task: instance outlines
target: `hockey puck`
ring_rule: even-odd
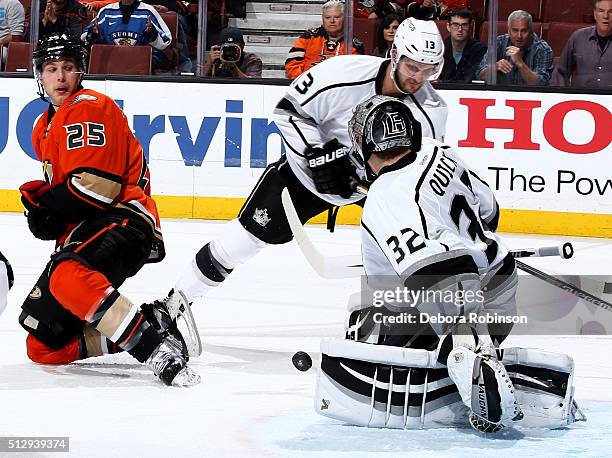
[[[302,351],[298,351],[293,355],[292,360],[293,364],[295,368],[301,371],[305,371],[309,370],[312,365],[312,359],[307,353]]]

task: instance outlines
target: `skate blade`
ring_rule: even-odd
[[[192,313],[191,308],[184,294],[180,291],[176,291],[169,300],[166,305],[172,318],[176,319],[177,326],[185,341],[189,357],[199,357],[202,353],[202,345],[201,340],[194,317]]]
[[[174,379],[172,381],[172,386],[181,387],[187,387],[194,386],[201,383],[201,376],[187,366],[178,372]]]

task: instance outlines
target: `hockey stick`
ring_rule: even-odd
[[[612,303],[608,302],[589,293],[573,285],[522,262],[516,259],[517,268],[526,272],[546,282],[582,299],[587,302],[600,307],[608,311],[612,311]],[[604,287],[604,293],[609,285],[607,282]]]
[[[284,188],[281,194],[282,203],[286,216],[295,239],[303,255],[314,270],[323,278],[334,279],[349,278],[359,276],[362,270],[361,257],[356,255],[330,257],[322,255],[312,242],[306,233],[298,216],[287,188]]]
[[[291,229],[298,245],[304,257],[319,276],[329,279],[338,279],[355,277],[361,275],[363,268],[361,256],[357,255],[333,256],[324,256],[314,245],[308,236],[298,216],[289,193],[285,187],[281,195],[282,203]],[[514,257],[559,256],[565,259],[572,257],[574,252],[571,243],[567,242],[560,246],[516,250],[510,251]]]

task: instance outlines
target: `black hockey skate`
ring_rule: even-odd
[[[141,311],[149,323],[154,326],[161,338],[169,344],[175,347],[188,362],[189,354],[186,342],[178,328],[176,320],[171,318],[170,314],[165,304],[165,300],[157,300],[152,303],[146,303],[141,305]]]
[[[187,361],[181,354],[177,348],[166,339],[155,349],[146,362],[147,366],[152,369],[154,373],[165,385],[182,386],[192,386],[198,384],[201,380],[200,376],[187,365]]]

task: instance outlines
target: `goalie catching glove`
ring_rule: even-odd
[[[318,192],[325,194],[335,194],[346,199],[351,197],[359,180],[354,166],[349,157],[350,149],[342,145],[335,138],[319,148],[311,148],[306,150],[306,157],[308,161],[308,166],[311,172],[313,181]]]
[[[51,187],[44,181],[40,180],[34,180],[23,184],[19,189],[23,206],[26,210],[25,214],[27,218],[30,231],[37,238],[43,240],[55,240],[61,236],[66,230],[67,224],[59,214],[51,209],[41,205],[40,200],[44,193],[48,191]]]

